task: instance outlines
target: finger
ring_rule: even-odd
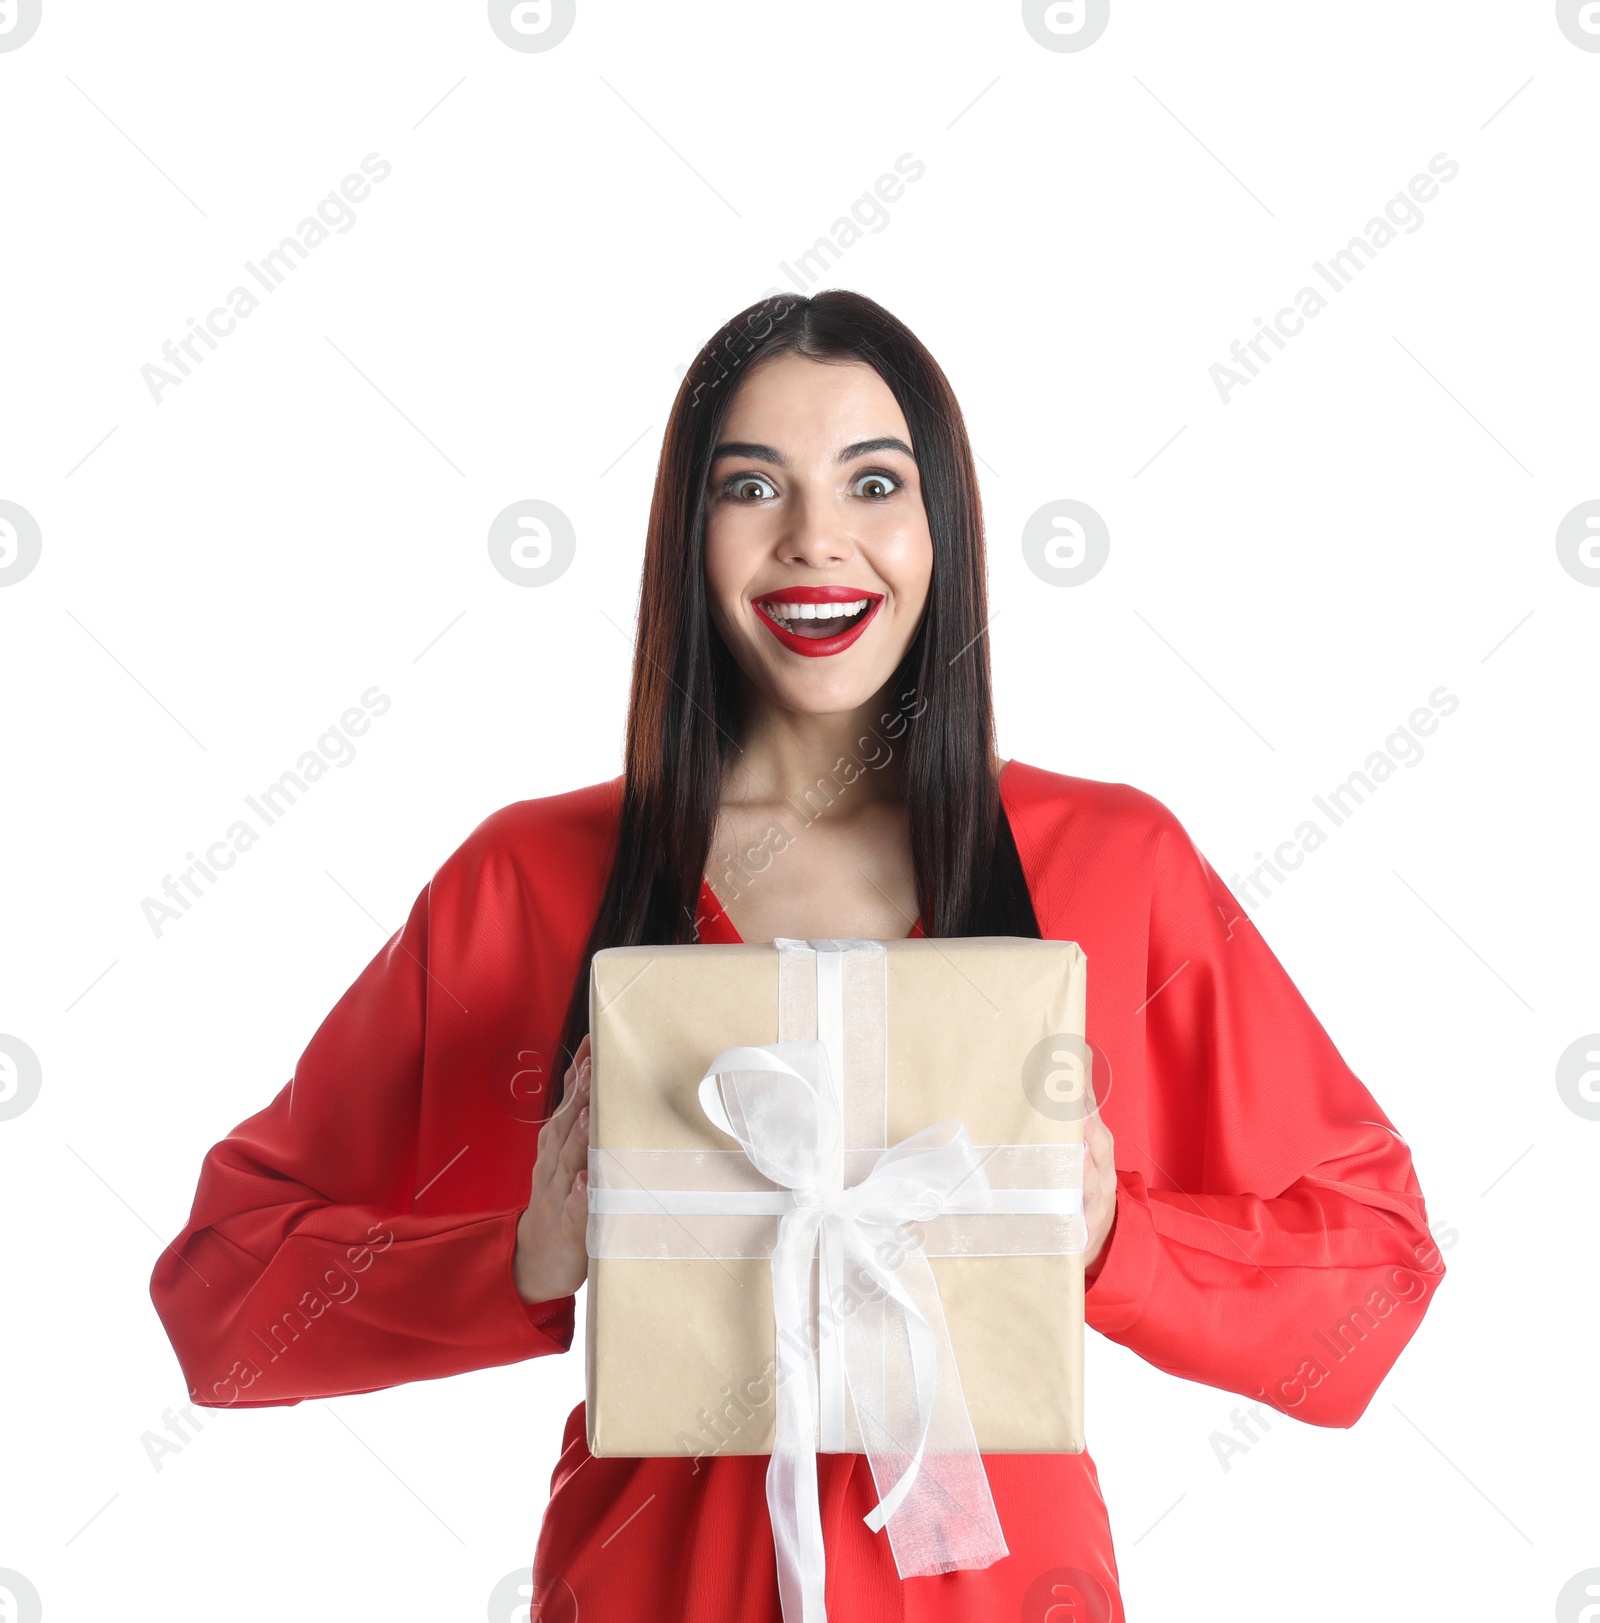
[[[1103,1123],[1097,1122],[1091,1146],[1091,1155],[1095,1161],[1108,1171],[1114,1168],[1114,1136]]]
[[[568,1185],[579,1170],[586,1166],[589,1146],[589,1108],[586,1103],[579,1111],[559,1153],[555,1175],[562,1186]]]
[[[576,1086],[585,1073],[590,1051],[590,1037],[586,1032],[563,1075],[561,1102],[563,1106],[573,1096]]]
[[[1091,1167],[1096,1188],[1103,1188],[1115,1183],[1116,1173],[1111,1146],[1107,1143],[1095,1145],[1088,1159],[1085,1172],[1085,1181],[1087,1186]]]
[[[587,1037],[575,1057],[574,1066],[575,1079],[570,1098],[564,1101],[569,1121],[587,1109],[591,1088],[591,1063],[587,1048]],[[571,1132],[570,1124],[565,1131]]]
[[[551,1119],[561,1118],[563,1134],[571,1119],[587,1099],[589,1091],[591,1066],[586,1038],[577,1051],[564,1079],[561,1101]]]
[[[589,1109],[585,1090],[574,1096],[575,1109],[558,1123],[553,1121],[551,1125],[558,1128],[543,1151],[547,1169],[546,1180],[558,1190],[563,1198],[571,1183],[575,1171],[587,1162]]]
[[[564,1192],[570,1173],[563,1171],[562,1154],[570,1134],[571,1127],[576,1118],[575,1113],[564,1117],[552,1117],[541,1131],[533,1171],[533,1186],[534,1192],[558,1183]]]
[[[575,1179],[562,1208],[562,1225],[565,1239],[570,1243],[582,1240],[586,1232],[588,1212],[588,1178],[586,1172],[580,1172]]]
[[[1114,1182],[1116,1174],[1109,1145],[1105,1145],[1104,1154],[1097,1151],[1087,1158],[1085,1169],[1085,1182],[1087,1186],[1091,1177],[1096,1188],[1103,1188],[1109,1183]]]
[[[534,1170],[534,1186],[555,1175],[560,1157],[578,1116],[585,1107],[588,1096],[588,1057],[580,1045],[579,1055],[568,1075],[577,1079],[566,1091],[560,1105],[541,1127],[538,1137]]]
[[[1114,1169],[1108,1169],[1097,1175],[1095,1193],[1095,1204],[1097,1211],[1103,1212],[1109,1222],[1109,1215],[1115,1208],[1118,1190],[1118,1180]]]
[[[1090,1221],[1091,1233],[1095,1234],[1102,1242],[1110,1233],[1116,1213],[1116,1190],[1114,1185],[1103,1191],[1095,1204],[1093,1217]]]
[[[1084,1123],[1084,1145],[1091,1156],[1098,1160],[1102,1158],[1112,1145],[1112,1132],[1103,1119],[1095,1115]]]
[[[589,1040],[586,1036],[575,1053],[563,1077],[562,1091],[559,1108],[565,1108],[580,1089],[587,1076]]]

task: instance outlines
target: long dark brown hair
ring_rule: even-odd
[[[812,296],[772,295],[737,314],[704,345],[679,388],[666,429],[648,523],[628,721],[622,799],[614,860],[570,1001],[561,1047],[569,1058],[588,1029],[588,965],[595,951],[619,945],[683,943],[695,940],[700,889],[718,812],[724,767],[737,748],[741,721],[739,670],[709,615],[704,574],[706,507],[711,458],[738,383],[757,362],[789,352],[824,361],[857,360],[873,366],[894,393],[910,432],[935,557],[926,612],[890,687],[885,727],[900,740],[919,908],[928,935],[1039,934],[998,798],[988,649],[985,569],[979,488],[962,414],[945,374],[915,335],[883,307],[855,291],[831,290]]]

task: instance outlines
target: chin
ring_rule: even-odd
[[[763,682],[762,687],[771,701],[784,709],[798,714],[820,716],[847,714],[868,705],[889,678],[873,675],[851,676],[843,672],[826,676],[789,678]]]

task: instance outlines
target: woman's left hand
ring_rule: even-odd
[[[1114,1150],[1113,1135],[1102,1121],[1091,1080],[1088,1085],[1088,1111],[1084,1120],[1085,1154],[1083,1180],[1084,1212],[1088,1236],[1085,1258],[1085,1281],[1090,1284],[1098,1272],[1104,1249],[1111,1236],[1116,1216],[1117,1180],[1113,1154]]]

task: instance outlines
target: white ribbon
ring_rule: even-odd
[[[712,1060],[698,1090],[704,1115],[741,1147],[725,1158],[761,1176],[752,1188],[714,1152],[631,1152],[632,1162],[592,1149],[591,1255],[696,1254],[660,1229],[675,1223],[703,1255],[770,1255],[777,1351],[775,1437],[766,1483],[785,1623],[825,1623],[825,1564],[815,1454],[844,1450],[846,1390],[880,1499],[864,1521],[874,1532],[885,1528],[902,1578],[985,1567],[1008,1554],[968,1412],[921,1226],[957,1223],[957,1242],[935,1248],[949,1255],[1083,1250],[1081,1146],[999,1146],[980,1154],[960,1121],[944,1119],[874,1154],[863,1176],[846,1184],[846,1167],[861,1168],[860,1137],[882,1139],[886,992],[878,942],[780,940],[792,1003],[794,963],[803,954],[815,954],[815,1039],[726,1049]],[[693,1213],[719,1221],[777,1217],[776,1234],[763,1245],[746,1234],[713,1249],[679,1220]],[[878,979],[854,1007],[858,1030],[850,1031],[844,961],[849,954],[879,954]],[[975,1246],[958,1231],[965,1218],[1022,1224],[1001,1244]],[[673,1176],[638,1186],[638,1172],[654,1156]],[[652,1254],[626,1225],[643,1220],[664,1249]],[[865,1098],[845,1099],[840,1076],[865,1075]],[[1022,1187],[993,1187],[985,1157],[997,1157],[1005,1177]],[[779,1033],[805,1024],[808,1013],[787,1008]],[[814,1341],[810,1305],[813,1262],[819,1279]],[[686,1163],[700,1173],[698,1189],[677,1184]],[[626,1170],[632,1189],[606,1176],[609,1161]],[[711,1166],[725,1187],[704,1188]]]
[[[826,1075],[827,1059],[821,1043],[782,1044],[728,1050],[716,1057],[700,1087],[701,1105],[714,1124],[737,1139],[755,1168],[794,1197],[780,1221],[771,1262],[778,1353],[776,1438],[766,1481],[784,1616],[791,1623],[824,1619],[825,1558],[816,1471],[820,1384],[811,1346],[810,1281],[820,1244],[833,1241],[859,1294],[833,1334],[821,1319],[835,1301],[819,1288],[818,1347],[836,1346],[880,1499],[865,1521],[874,1532],[887,1527],[901,1577],[988,1566],[1008,1553],[965,1405],[934,1276],[920,1245],[902,1227],[937,1216],[959,1192],[967,1209],[980,1209],[988,1181],[965,1128],[958,1121],[941,1121],[882,1151],[866,1179],[846,1189],[840,1176],[840,1122]]]

